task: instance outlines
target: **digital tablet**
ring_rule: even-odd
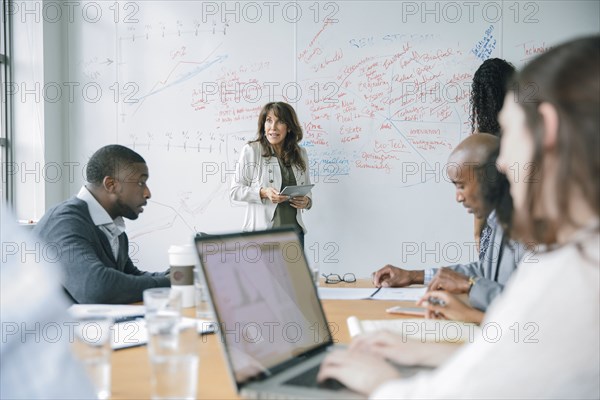
[[[315,184],[312,184],[308,185],[286,186],[280,193],[280,195],[286,195],[292,197],[304,196],[309,193],[314,185]]]

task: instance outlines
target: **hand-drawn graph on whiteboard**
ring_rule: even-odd
[[[240,148],[255,135],[257,115],[272,93],[264,89],[271,82],[293,81],[293,50],[281,57],[274,57],[269,52],[282,37],[273,35],[257,24],[242,27],[217,18],[202,21],[199,2],[169,2],[168,8],[159,2],[142,3],[138,16],[139,23],[118,27],[118,77],[120,82],[131,82],[136,91],[131,102],[122,101],[119,111],[119,140],[144,154],[150,166],[152,181],[162,183],[155,189],[153,204],[132,236],[139,238],[157,231],[173,231],[174,239],[182,241],[196,231],[237,231],[241,225],[243,210],[229,202],[229,185]],[[293,41],[293,26],[272,24],[272,28]],[[249,33],[258,42],[257,46],[241,46]]]
[[[338,23],[324,22],[318,30],[299,29],[298,74],[304,90],[314,97],[304,98],[299,106],[302,115],[309,117],[305,129],[310,157],[320,161],[321,175],[334,174],[349,175],[372,184],[391,184],[400,187],[424,183],[423,171],[443,172],[443,167],[450,152],[470,132],[469,109],[470,88],[473,72],[482,60],[493,55],[498,42],[498,27],[484,23],[470,27],[469,32],[457,32],[447,36],[425,24],[401,24],[391,21],[402,4],[387,3],[383,6],[386,11],[376,7],[353,10],[351,4],[341,10]],[[360,23],[369,20],[377,21],[377,25]]]

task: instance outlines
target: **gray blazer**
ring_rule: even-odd
[[[170,286],[170,281],[166,273],[151,273],[138,270],[133,264],[128,254],[129,243],[126,233],[119,235],[119,253],[116,261],[106,235],[93,223],[86,203],[75,196],[49,210],[35,227],[34,232],[44,242],[42,254],[49,262],[60,262],[63,272],[62,281],[64,289],[74,302],[79,303],[123,304],[142,301],[142,292],[148,288]]]
[[[469,299],[472,306],[478,309],[485,311],[495,298],[501,293],[510,277],[525,254],[525,246],[517,242],[511,241],[507,241],[503,242],[504,232],[499,223],[489,224],[492,229],[490,240],[490,244],[482,260],[466,264],[458,264],[447,267],[465,275],[479,278],[472,287],[469,293]]]

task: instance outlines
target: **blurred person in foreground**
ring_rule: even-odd
[[[0,343],[0,399],[91,399],[96,398],[95,392],[82,366],[74,358],[69,342],[72,338],[73,327],[67,323],[67,308],[69,304],[62,291],[59,277],[62,272],[54,260],[45,261],[44,256],[52,253],[40,250],[32,253],[31,248],[43,249],[35,246],[35,240],[21,227],[17,225],[10,212],[2,209],[0,222],[2,257],[2,265],[0,269],[0,318],[2,329],[2,339]]]

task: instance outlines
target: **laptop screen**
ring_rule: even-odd
[[[332,343],[332,339],[307,263],[294,230],[282,229],[259,232],[197,238],[196,243],[218,321],[220,332],[234,377],[238,385],[254,378],[271,375],[274,368],[314,349]]]

